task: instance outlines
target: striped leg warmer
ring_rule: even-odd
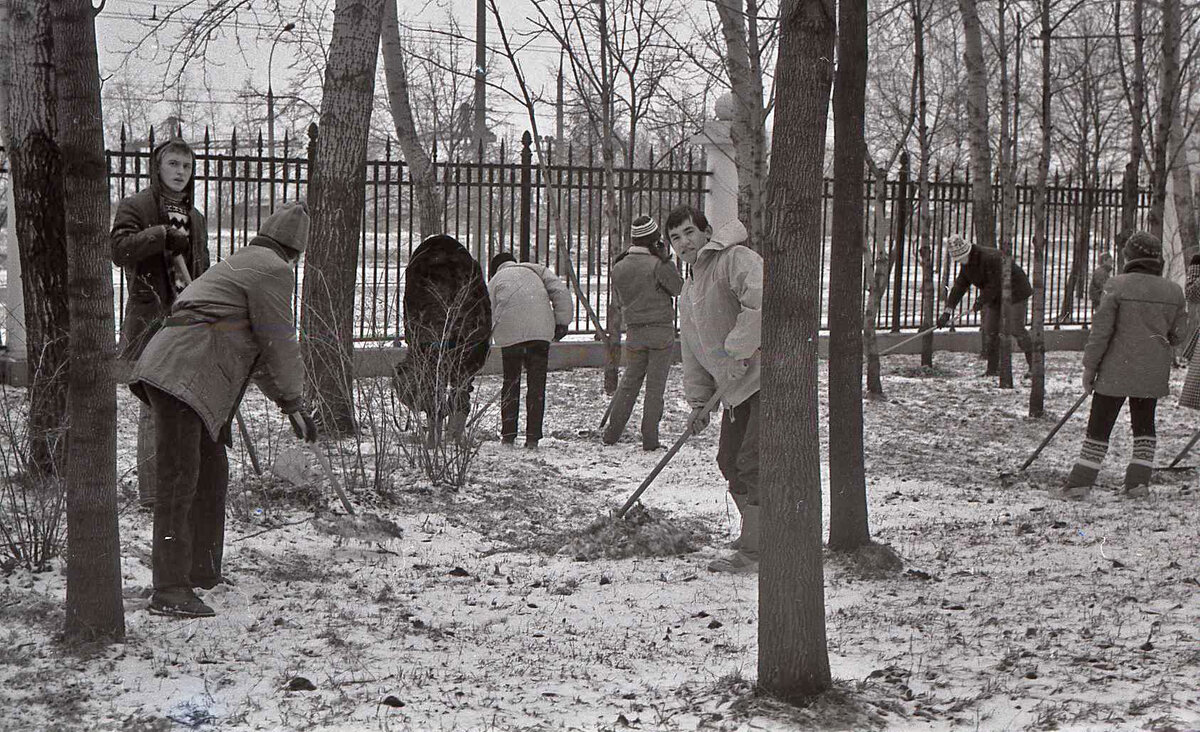
[[[1068,487],[1086,487],[1094,484],[1109,446],[1108,442],[1085,437],[1079,456],[1068,477]]]
[[[1136,436],[1134,440],[1134,444],[1132,458],[1126,470],[1125,483],[1125,489],[1130,490],[1138,486],[1146,485],[1150,483],[1156,450],[1156,436]]]

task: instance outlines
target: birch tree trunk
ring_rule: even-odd
[[[30,406],[28,424],[30,468],[49,476],[66,469],[67,409],[67,376],[69,349],[68,259],[65,235],[65,197],[62,174],[63,161],[57,138],[53,45],[50,4],[32,0],[12,0],[10,7],[12,51],[12,83],[9,108],[10,157],[15,208],[13,214],[18,250],[9,254],[21,259],[25,328],[24,338],[28,349],[29,391]]]
[[[967,78],[967,119],[970,153],[971,174],[973,179],[972,198],[972,220],[974,227],[974,242],[982,246],[995,247],[995,218],[992,200],[992,166],[989,140],[988,77],[983,53],[982,36],[976,0],[958,0],[964,31],[965,52],[964,56]]]
[[[1175,123],[1179,101],[1180,63],[1180,15],[1179,0],[1161,0],[1162,15],[1161,32],[1161,54],[1159,106],[1152,149],[1151,172],[1151,208],[1148,218],[1148,227],[1151,233],[1162,241],[1168,174],[1168,146],[1172,127]],[[1168,242],[1163,242],[1165,254]]]
[[[122,641],[125,636],[117,513],[115,351],[112,269],[108,244],[110,205],[104,147],[100,86],[93,8],[89,0],[60,0],[53,4],[54,57],[57,83],[59,141],[64,160],[65,228],[68,247],[71,356],[68,393],[70,435],[67,468],[68,551],[65,632],[68,639]]]
[[[868,398],[881,400],[884,396],[881,378],[881,368],[878,343],[876,335],[876,323],[895,250],[887,246],[889,229],[886,207],[886,192],[887,186],[886,171],[867,158],[874,180],[873,225],[873,256],[869,259],[865,275],[868,289],[866,306],[863,318],[863,327],[867,358],[867,388]]]
[[[301,323],[303,350],[311,384],[318,397],[319,414],[324,430],[345,434],[355,430],[352,360],[354,315],[355,275],[365,193],[366,149],[371,115],[383,0],[337,0],[324,80],[316,163],[310,176],[309,203],[312,221],[305,261]]]
[[[863,178],[865,151],[864,128],[865,83],[868,62],[866,0],[840,0],[838,6],[837,67],[833,98],[834,128],[834,190],[829,290],[829,457],[831,510],[829,544],[831,550],[848,552],[870,543],[865,477],[862,379],[863,373],[862,283],[863,271]]]
[[[821,307],[819,291],[823,161],[836,22],[833,0],[783,0],[780,10],[781,34],[776,72],[779,82],[769,192],[763,312],[762,449],[762,498],[764,521],[759,584],[758,685],[764,691],[787,702],[799,703],[831,688],[826,636],[822,556],[821,479],[818,410],[817,349]]]
[[[384,0],[381,28],[381,47],[389,105],[397,138],[411,177],[417,207],[419,236],[423,239],[442,232],[442,206],[436,180],[436,171],[425,149],[420,143],[414,119],[409,90],[405,52],[399,34],[396,0]]]
[[[765,96],[758,35],[758,0],[717,0],[715,4],[726,44],[725,65],[730,80],[735,107],[730,133],[735,150],[739,189],[738,206],[740,219],[748,228],[750,246],[758,251],[764,231],[764,191],[766,179],[766,154]],[[710,222],[716,228],[726,222]]]

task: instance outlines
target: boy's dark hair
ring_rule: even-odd
[[[514,255],[511,252],[503,251],[493,256],[489,264],[489,276],[494,276],[502,264],[509,262],[515,262],[517,261]]]
[[[685,224],[690,220],[698,229],[704,230],[709,228],[709,224],[705,215],[690,204],[683,204],[674,208],[667,217],[664,227],[665,231],[668,232]]]

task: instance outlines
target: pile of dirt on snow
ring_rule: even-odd
[[[678,524],[660,513],[653,512],[638,502],[621,519],[613,514],[599,518],[570,540],[557,553],[561,555],[572,556],[581,562],[603,558],[618,559],[636,556],[672,556],[696,551],[704,542],[700,525]]]

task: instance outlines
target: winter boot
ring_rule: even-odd
[[[732,573],[750,573],[757,572],[759,564],[760,515],[761,507],[757,505],[746,505],[743,510],[743,529],[741,539],[741,546],[737,552],[727,557],[718,558],[708,565],[708,570],[713,572]]]
[[[1063,497],[1073,500],[1082,498],[1088,494],[1095,481],[1109,446],[1107,441],[1085,438],[1081,450],[1080,455],[1067,478],[1067,484],[1063,492]]]
[[[1134,438],[1133,456],[1127,467],[1125,478],[1125,496],[1137,498],[1149,495],[1148,485],[1150,481],[1156,452],[1156,436],[1138,436]]]
[[[173,587],[155,591],[148,608],[151,614],[183,618],[194,618],[211,617],[215,615],[215,611],[199,599],[193,590],[189,587]]]

